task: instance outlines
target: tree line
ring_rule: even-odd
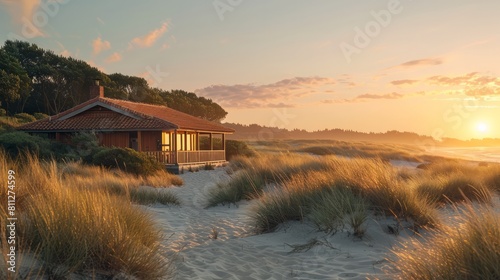
[[[0,49],[0,107],[6,110],[9,115],[24,113],[32,114],[41,113],[52,115],[59,113],[75,106],[89,99],[89,89],[95,79],[100,79],[105,89],[106,97],[131,101],[162,105],[205,119],[219,122],[225,118],[228,113],[220,106],[211,100],[183,90],[166,90],[150,87],[144,78],[125,75],[118,73],[106,74],[82,60],[60,56],[49,50],[45,50],[34,44],[20,41],[6,41]]]

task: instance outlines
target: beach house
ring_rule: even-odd
[[[89,100],[59,114],[21,126],[17,129],[34,134],[43,134],[50,139],[67,143],[75,132],[86,131],[95,131],[101,145],[109,147],[115,147],[130,148],[148,154],[169,168],[179,170],[179,166],[184,166],[208,164],[217,164],[226,161],[225,144],[226,135],[235,131],[218,123],[209,121],[163,106],[128,101],[108,98],[104,97],[104,89],[96,79],[95,84],[91,86]]]

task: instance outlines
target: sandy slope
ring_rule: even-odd
[[[235,206],[222,206],[204,209],[206,192],[214,187],[216,182],[230,178],[222,168],[212,171],[203,171],[181,175],[185,183],[184,187],[172,189],[182,200],[182,207],[158,207],[148,208],[154,213],[154,217],[163,229],[167,237],[164,243],[169,253],[177,256],[175,264],[175,279],[364,279],[375,276],[384,279],[381,269],[386,263],[384,258],[390,247],[403,238],[404,234],[398,237],[387,233],[387,224],[396,223],[389,219],[371,218],[367,225],[367,235],[361,240],[354,238],[347,232],[341,232],[332,236],[316,230],[312,225],[296,222],[282,226],[277,232],[259,235],[253,235],[248,214],[252,202],[242,202]],[[290,253],[292,248],[286,244],[295,245],[308,243],[314,237],[321,243],[306,252]],[[214,227],[218,233],[217,239],[209,238]]]

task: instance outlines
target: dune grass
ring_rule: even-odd
[[[236,159],[238,170],[229,182],[218,186],[209,195],[209,206],[227,203],[234,203],[242,199],[259,198],[252,212],[254,224],[257,232],[266,232],[274,230],[280,223],[291,220],[311,219],[317,224],[319,229],[334,232],[345,225],[350,224],[356,234],[363,234],[362,225],[366,218],[366,208],[411,222],[415,228],[424,227],[434,227],[439,225],[436,209],[433,204],[424,197],[418,195],[413,188],[406,187],[409,178],[403,176],[389,164],[379,159],[341,158],[334,156],[319,157],[295,154],[270,154],[248,159]],[[347,188],[352,194],[352,200],[338,209],[334,209],[334,202],[337,196],[346,196],[342,192]],[[340,212],[336,215],[330,215],[336,211]],[[331,219],[321,219],[322,215]]]
[[[425,227],[439,227],[438,208],[443,205],[470,200],[486,203],[490,202],[494,191],[498,190],[499,167],[495,165],[485,167],[448,159],[444,160],[440,158],[427,166],[425,170],[403,171],[392,166],[383,159],[377,158],[351,158],[331,156],[314,156],[290,153],[272,153],[250,158],[235,158],[231,166],[237,170],[229,182],[218,185],[209,195],[208,207],[226,203],[235,203],[243,199],[258,199],[252,210],[253,221],[257,232],[268,232],[273,230],[280,224],[287,221],[308,219],[314,222],[321,231],[334,232],[348,225],[351,231],[363,234],[362,225],[367,216],[365,209],[411,223],[411,227],[416,230]],[[342,205],[341,201],[347,201],[347,205]]]
[[[318,170],[325,170],[327,167],[326,163],[320,159],[308,156],[293,154],[278,154],[250,158],[244,157],[236,157],[231,164],[232,168],[239,170],[228,183],[219,184],[216,189],[209,194],[207,207],[215,206],[219,204],[234,203],[244,199],[251,199],[260,196],[263,192],[265,185],[272,183],[280,183],[288,180],[292,175],[297,173]]]
[[[483,207],[478,210],[468,207],[467,213],[460,218],[459,224],[448,225],[436,231],[434,235],[423,240],[413,239],[394,251],[395,259],[392,264],[389,273],[396,273],[399,279],[497,279],[500,274],[500,216],[491,208]]]
[[[395,217],[400,222],[404,220],[417,235],[408,239],[411,243],[395,251],[396,260],[391,263],[391,278],[395,275],[401,279],[497,279],[500,274],[500,216],[490,208],[493,195],[500,190],[500,166],[496,164],[480,164],[411,153],[411,148],[402,152],[387,149],[381,153],[377,149],[378,145],[368,145],[363,149],[344,151],[340,157],[330,155],[331,148],[321,156],[313,156],[302,154],[285,153],[269,143],[260,143],[264,150],[271,151],[252,158],[235,158],[231,165],[235,171],[232,180],[215,188],[210,197],[211,206],[223,203],[233,203],[243,199],[254,199],[250,214],[257,233],[271,232],[287,221],[310,221],[320,230],[333,234],[344,230],[362,238],[367,230],[364,223],[372,213]],[[444,224],[439,215],[440,208],[451,205],[471,209],[458,224]],[[425,169],[405,170],[389,165],[388,159],[424,160],[432,162],[425,165]],[[295,149],[302,152],[306,143],[298,143],[303,146],[298,148],[289,140],[282,149]],[[474,211],[471,205],[479,206],[484,210]],[[425,229],[425,238],[420,235],[420,229]]]
[[[73,164],[61,165],[53,161],[45,162],[29,155],[15,162],[0,153],[0,174],[4,179],[9,169],[16,170],[16,214],[19,219],[17,231],[18,239],[23,242],[18,245],[20,255],[36,258],[34,267],[42,271],[46,278],[66,278],[75,273],[108,277],[119,275],[126,275],[140,279],[160,279],[168,274],[169,261],[164,258],[160,242],[164,239],[149,214],[132,203],[133,199],[142,200],[143,193],[132,195],[129,190],[136,184],[140,184],[137,178],[114,174],[99,168],[89,168]],[[5,204],[1,203],[0,222],[5,225],[6,219]],[[6,187],[0,190],[0,199],[6,202]],[[157,202],[168,200],[156,194]],[[107,183],[113,183],[112,191],[106,188]],[[1,227],[0,234],[5,237],[5,227]],[[2,248],[6,247],[5,240],[0,240]],[[147,204],[152,203],[148,194]]]
[[[61,164],[62,174],[63,178],[70,180],[73,187],[81,189],[87,189],[103,191],[109,194],[128,197],[133,202],[139,204],[149,205],[157,203],[179,205],[181,201],[165,188],[174,185],[180,186],[183,182],[181,178],[165,171],[161,171],[149,176],[137,176],[117,170],[109,171],[101,167],[91,166],[83,166],[79,163],[71,162],[65,164]],[[99,180],[94,179],[99,177]]]

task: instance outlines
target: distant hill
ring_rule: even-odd
[[[224,123],[224,125],[237,131],[232,135],[228,136],[228,139],[243,140],[248,140],[263,141],[277,139],[325,139],[343,141],[358,141],[379,142],[405,144],[423,146],[427,145],[450,146],[500,146],[500,139],[480,139],[462,140],[451,138],[444,138],[438,141],[431,137],[411,132],[402,132],[393,130],[382,133],[368,133],[351,130],[337,129],[328,129],[310,132],[298,129],[290,130],[273,127],[261,126],[257,124],[246,125],[231,123]]]

